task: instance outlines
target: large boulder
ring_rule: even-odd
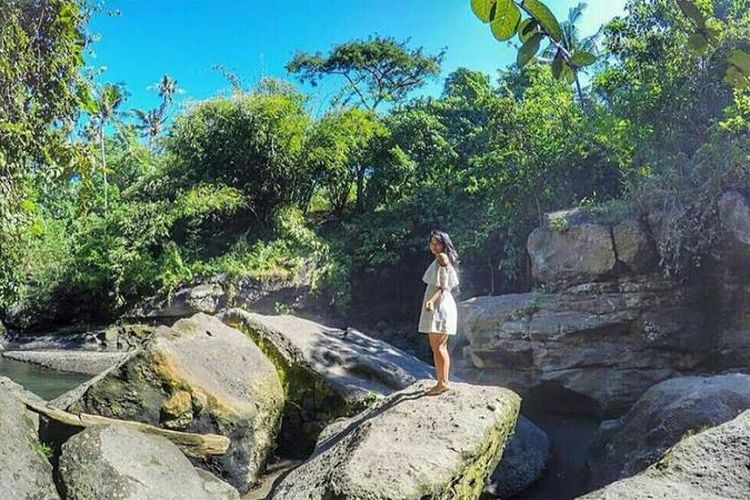
[[[593,441],[587,461],[591,474],[591,482],[594,487],[599,487],[622,478],[636,474],[655,462],[668,448],[677,442],[687,433],[695,432],[730,420],[743,410],[750,407],[750,375],[740,374],[681,377],[662,382],[649,389],[624,416],[616,420],[604,422]]]
[[[43,448],[38,438],[34,423],[27,413],[25,406],[16,395],[19,390],[11,384],[4,384],[0,389],[0,436],[0,498],[7,499],[25,498],[44,499],[60,499],[53,482],[52,467],[42,452]]]
[[[524,416],[519,416],[512,436],[504,451],[499,465],[487,480],[484,492],[491,496],[501,498],[511,498],[526,490],[541,477],[550,457],[550,440],[545,432]]]
[[[583,209],[578,208],[546,214],[543,224],[528,236],[527,249],[531,258],[532,272],[537,281],[555,288],[605,279],[622,273],[639,273],[655,269],[656,248],[646,229],[636,218],[628,217],[619,220],[597,217]]]
[[[284,403],[284,395],[280,380],[273,365],[245,334],[226,325],[214,317],[199,313],[191,318],[179,320],[171,327],[157,327],[142,347],[130,354],[127,359],[86,386],[84,390],[60,397],[56,404],[64,403],[69,411],[89,413],[144,422],[171,429],[200,433],[215,433],[228,436],[232,442],[226,455],[198,464],[220,476],[242,491],[255,485],[274,444]]]
[[[241,309],[232,309],[219,316],[224,322],[248,334],[275,364],[286,388],[288,401],[281,446],[291,445],[303,448],[306,453],[310,452],[320,431],[334,418],[353,415],[372,404],[377,398],[404,388],[420,379],[432,377],[433,369],[422,361],[384,342],[367,336],[353,329],[340,330],[290,315],[268,316],[248,312]]]
[[[62,490],[67,500],[80,500],[114,498],[123,499],[140,499],[151,498],[180,500],[185,499],[240,499],[237,490],[206,472],[195,468],[175,445],[163,437],[143,433],[123,427],[105,426],[92,426],[73,436],[63,445],[58,470]]]
[[[700,499],[705,500],[747,499],[750,494],[750,410],[746,410],[731,421],[687,437],[668,450],[658,462],[652,465],[644,472],[635,476],[615,482],[601,489],[580,497],[583,500],[638,500],[646,498],[656,498],[666,500]]]
[[[472,298],[461,303],[459,315],[461,336],[466,344],[461,353],[463,364],[457,363],[458,375],[467,381],[483,383],[501,383],[519,392],[531,403],[540,403],[551,408],[600,415],[612,415],[624,412],[654,383],[698,369],[712,348],[703,330],[705,321],[700,308],[702,297],[700,288],[676,284],[651,274],[572,286],[555,293],[536,292]]]
[[[455,382],[450,392],[432,398],[423,394],[430,382],[420,381],[404,390],[394,393],[354,418],[338,420],[323,432],[312,457],[292,472],[274,489],[271,498],[284,500],[337,498],[408,499],[434,498],[467,499],[478,498],[484,486],[485,479],[496,466],[516,421],[521,399],[509,390],[499,387],[475,386]]]

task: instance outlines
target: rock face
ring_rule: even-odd
[[[625,410],[652,385],[665,379],[696,369],[707,353],[703,326],[705,322],[696,306],[701,300],[700,289],[673,284],[652,274],[629,278],[623,277],[607,281],[575,285],[555,293],[534,292],[522,294],[472,298],[461,303],[459,315],[462,335],[468,344],[462,351],[471,366],[459,373],[465,380],[508,385],[533,402],[542,401],[559,410],[574,410],[600,415],[616,414]]]
[[[451,391],[436,397],[423,396],[429,381],[421,381],[404,390],[394,393],[353,419],[342,419],[329,426],[321,435],[314,453],[310,459],[292,472],[274,489],[271,498],[284,500],[343,498],[404,499],[438,498],[443,499],[474,499],[481,493],[485,479],[497,463],[518,415],[520,398],[507,389],[454,383]]]
[[[699,499],[703,500],[736,499],[747,499],[750,492],[750,410],[746,410],[734,419],[730,421],[686,438],[668,450],[661,459],[639,475],[618,481],[600,490],[588,494],[579,498],[587,500],[607,499],[634,500],[646,498],[654,498],[670,500]]]
[[[241,490],[246,490],[254,485],[274,444],[284,402],[282,386],[274,367],[246,335],[227,326],[217,319],[201,313],[190,318],[177,321],[172,327],[158,327],[143,347],[134,352],[121,364],[99,377],[72,398],[68,394],[56,401],[68,404],[69,411],[90,413],[145,422],[171,429],[202,433],[215,433],[230,436],[231,444],[228,454],[199,465],[217,474]]]
[[[125,316],[140,319],[144,318],[158,319],[187,317],[199,312],[213,315],[231,307],[239,307],[272,313],[276,302],[291,304],[300,300],[304,297],[309,286],[312,263],[306,263],[301,268],[297,275],[288,280],[275,278],[261,279],[251,276],[244,276],[234,281],[225,275],[217,275],[200,282],[183,286],[167,296],[155,296],[138,304]]]
[[[743,410],[750,407],[750,375],[739,374],[704,377],[681,377],[662,382],[649,389],[624,416],[617,420],[604,422],[592,444],[590,455],[587,461],[591,474],[591,482],[594,487],[599,487],[622,478],[636,474],[655,462],[668,448],[680,440],[686,433],[694,432],[723,423],[733,418]]]
[[[550,457],[550,442],[545,432],[540,429],[525,417],[519,416],[512,436],[503,453],[502,459],[499,465],[487,480],[484,492],[492,496],[502,498],[512,498],[530,487],[542,474]]]
[[[81,500],[105,498],[134,499],[152,498],[181,500],[189,498],[202,499],[240,499],[237,490],[207,473],[194,468],[190,462],[174,444],[164,438],[121,427],[103,426],[93,426],[71,437],[63,446],[59,464],[59,473],[62,489],[67,500]]]
[[[419,379],[432,377],[433,369],[418,359],[382,341],[371,338],[353,329],[341,330],[330,328],[314,322],[288,315],[268,316],[247,312],[241,309],[232,309],[220,316],[224,322],[248,334],[275,364],[285,386],[289,403],[286,410],[283,440],[311,450],[318,434],[333,418],[352,415],[373,403],[378,397],[405,388]]]
[[[14,393],[16,389],[9,385],[4,384],[0,389],[0,448],[0,498],[14,499],[19,498],[50,499],[60,499],[52,479],[52,466],[42,454],[34,423],[28,415],[25,407]]]
[[[657,264],[655,243],[668,234],[669,213],[651,213],[608,220],[579,209],[548,214],[544,225],[529,235],[528,246],[534,277],[541,286],[538,292],[492,297],[477,297],[461,303],[457,365],[461,377],[468,381],[508,385],[532,404],[539,403],[557,410],[574,410],[602,416],[622,414],[651,386],[664,380],[685,375],[720,373],[726,371],[750,371],[750,201],[741,193],[727,192],[717,202],[719,217],[714,257],[707,257],[700,269],[683,282],[663,278]]]
[[[116,352],[80,351],[6,351],[1,355],[7,358],[38,365],[50,369],[76,373],[96,375],[116,364],[126,356],[127,354]]]
[[[538,281],[554,287],[595,281],[626,272],[640,272],[653,268],[654,258],[656,254],[654,244],[650,241],[647,232],[637,220],[630,218],[611,224],[600,222],[580,209],[575,209],[547,214],[545,224],[532,232],[529,237],[527,247],[531,258],[533,275]]]

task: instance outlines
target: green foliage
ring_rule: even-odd
[[[30,193],[29,174],[33,169],[51,178],[71,169],[81,158],[81,151],[66,139],[71,130],[81,104],[90,101],[88,84],[77,72],[83,63],[83,51],[88,41],[82,29],[89,15],[81,2],[70,0],[52,0],[45,2],[31,2],[20,0],[1,0],[0,5],[0,103],[0,304],[8,300],[17,283],[16,264],[22,253],[22,248],[19,244],[33,204],[28,198]]]
[[[313,54],[298,52],[286,67],[290,73],[297,74],[300,81],[315,86],[323,79],[334,75],[343,77],[346,83],[336,101],[346,106],[354,101],[366,109],[375,110],[383,103],[400,103],[414,90],[424,85],[428,79],[436,77],[439,72],[444,52],[434,55],[424,55],[422,48],[409,49],[406,42],[398,42],[392,38],[376,36],[367,40],[358,40],[336,45],[326,57],[319,53]]]

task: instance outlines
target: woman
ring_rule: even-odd
[[[448,234],[438,230],[432,230],[429,247],[435,258],[425,272],[422,279],[427,285],[424,296],[419,323],[419,332],[428,334],[436,370],[437,384],[427,391],[426,395],[437,395],[449,390],[448,384],[450,361],[447,346],[448,336],[456,334],[457,318],[457,307],[451,292],[458,286],[457,266],[459,262],[457,253]]]

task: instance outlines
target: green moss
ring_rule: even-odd
[[[303,360],[290,361],[284,356],[270,338],[274,333],[255,325],[251,325],[239,318],[230,316],[225,319],[232,326],[248,335],[275,367],[286,396],[286,404],[284,410],[284,431],[288,440],[296,443],[307,452],[312,450],[322,429],[336,418],[353,415],[372,404],[377,398],[366,398],[360,401],[350,402],[337,393]]]
[[[428,498],[443,500],[471,500],[479,498],[484,488],[486,478],[494,471],[498,464],[515,427],[520,408],[520,398],[515,398],[506,410],[512,414],[512,418],[500,418],[497,424],[489,431],[480,448],[475,453],[462,456],[466,466],[459,471],[457,475],[448,486],[427,494]]]

